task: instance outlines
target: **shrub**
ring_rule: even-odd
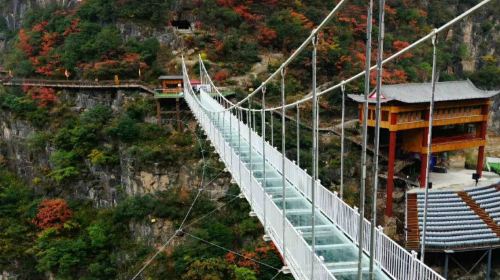
[[[73,215],[71,210],[64,199],[48,199],[41,202],[38,208],[38,212],[36,216],[33,220],[34,224],[41,229],[53,228],[57,229],[61,229],[66,221],[68,221]]]

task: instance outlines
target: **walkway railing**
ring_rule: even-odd
[[[25,79],[13,78],[13,79],[4,80],[3,84],[10,86],[25,86],[44,87],[67,88],[138,88],[150,93],[155,93],[155,90],[151,88],[145,83],[139,80],[123,80],[118,83],[114,81],[110,80],[99,81],[81,80],[56,80],[34,79]]]
[[[220,130],[214,123],[209,113],[205,112],[199,104],[197,98],[191,90],[191,87],[186,87],[187,91],[185,94],[185,99],[199,123],[204,130],[236,182],[238,182],[243,193],[251,205],[252,209],[266,229],[271,238],[282,255],[283,241],[283,232],[285,233],[287,246],[285,256],[286,262],[294,276],[298,279],[310,279],[311,274],[310,267],[314,260],[315,269],[315,275],[314,279],[322,280],[324,279],[336,279],[317,255],[311,260],[312,253],[311,248],[288,220],[285,222],[285,230],[283,230],[282,216],[282,212],[272,199],[263,189],[261,185],[246,166],[241,160],[238,154],[228,143]],[[225,120],[227,124],[232,123],[233,127],[240,126],[242,139],[246,142],[249,128],[242,122],[241,122],[233,115],[226,114]],[[210,106],[220,106],[217,102],[206,93],[202,91],[201,95],[201,102]],[[264,206],[266,210],[266,216],[264,219]],[[254,143],[251,144],[255,148]]]
[[[207,107],[220,111],[223,107],[207,93],[201,91],[200,100],[191,89],[188,79],[186,77],[184,89],[188,89],[185,94],[186,101],[235,180],[240,186],[257,216],[264,225],[282,255],[282,212],[264,190],[258,180],[253,176],[225,138],[223,134],[214,123],[218,115],[205,111]],[[444,279],[418,259],[415,252],[410,253],[383,233],[380,226],[376,232],[376,242],[375,261],[386,274],[395,279]],[[316,204],[319,210],[331,220],[353,243],[357,245],[359,213],[340,199],[337,194],[327,189],[318,181],[316,192]],[[287,220],[285,232],[287,243],[285,258],[293,273],[299,279],[310,279],[311,248],[296,229]],[[233,115],[227,112],[219,115],[223,118],[227,126],[230,122],[234,128],[240,126],[240,137],[248,143],[249,132],[252,138],[252,151],[262,155],[262,147],[265,147],[266,161],[278,171],[282,169],[282,155],[278,150],[267,143],[263,145],[261,137]],[[285,177],[290,184],[296,187],[310,200],[312,189],[311,176],[294,162],[285,158]],[[316,279],[333,279],[335,278],[316,254],[314,274],[318,274]],[[367,255],[370,247],[370,222],[364,219],[364,237],[363,248]],[[259,198],[265,196],[266,217],[264,218],[264,204]]]

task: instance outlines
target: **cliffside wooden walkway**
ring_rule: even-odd
[[[141,81],[137,80],[124,80],[119,83],[115,83],[115,81],[100,81],[78,80],[57,80],[35,79],[12,79],[8,80],[4,80],[3,83],[4,86],[28,86],[39,87],[62,88],[92,89],[136,89],[144,91],[153,94],[155,94],[156,91],[148,85]]]

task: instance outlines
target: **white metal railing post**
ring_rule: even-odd
[[[232,138],[233,140],[232,133],[232,121],[233,117],[232,110],[231,108],[228,112],[229,116],[229,122],[230,126],[229,133],[229,138],[228,142],[230,147],[232,147]],[[233,153],[234,152],[230,151],[230,157],[231,167],[233,163]],[[231,150],[233,150],[232,148]]]
[[[344,140],[345,134],[344,136],[345,130],[345,84],[342,84],[341,88],[342,100],[341,131],[341,152],[340,173],[340,196],[341,200],[343,198],[344,182],[344,158],[345,150],[344,152],[345,138]]]
[[[297,142],[296,146],[297,152],[296,158],[297,162],[297,166],[301,167],[300,166],[300,108],[298,104],[297,107],[297,118],[296,116],[297,122],[297,130],[296,134],[297,138]]]
[[[285,134],[286,130],[285,129],[286,123],[285,112],[286,114],[285,107],[285,71],[286,71],[284,67],[281,72],[281,92],[282,114],[282,172],[282,209],[283,237],[282,236],[283,242],[283,258],[286,266],[287,265],[286,258],[286,233],[285,229],[286,223],[286,177],[285,166],[286,148],[285,144],[286,144]]]
[[[424,262],[425,260],[425,253],[426,233],[428,198],[430,174],[429,167],[430,169],[430,159],[432,151],[432,134],[434,114],[434,107],[435,95],[436,83],[438,79],[437,74],[437,47],[436,45],[437,37],[436,33],[432,39],[433,50],[432,83],[432,91],[429,110],[429,126],[427,138],[427,142],[426,173],[424,180],[425,191],[424,206],[423,229],[422,233],[421,252],[421,261]],[[436,32],[436,28],[434,31]]]
[[[226,160],[226,156],[225,133],[225,120],[226,112],[228,111],[223,111],[222,114],[222,129],[220,130],[220,134],[223,141],[222,140],[223,148],[223,161],[227,164]],[[225,109],[224,101],[223,100],[222,104]]]
[[[266,147],[266,128],[265,121],[266,117],[265,108],[266,105],[265,100],[265,96],[267,87],[265,86],[263,87],[262,88],[262,108],[261,112],[262,146],[263,169],[262,182],[263,196],[262,194],[263,204],[263,211],[264,229],[264,233],[267,234],[267,224],[266,205],[265,201],[266,195],[265,188],[267,187],[266,168],[266,151],[265,153]]]
[[[328,279],[335,279],[331,273],[318,256],[311,254],[311,247],[305,241],[299,232],[294,229],[287,219],[283,228],[281,212],[277,206],[280,200],[275,204],[270,196],[264,195],[267,207],[267,221],[269,236],[277,245],[279,249],[283,249],[282,239],[279,233],[283,230],[283,235],[288,240],[286,248],[286,265],[290,267],[293,274],[297,273],[306,279],[310,273],[309,268],[312,262],[315,268],[314,278],[319,280]],[[388,276],[395,279],[416,279],[443,280],[445,279],[435,272],[383,233],[382,227],[378,227],[376,231],[376,243],[375,261]],[[331,220],[355,243],[359,238],[358,224],[352,221],[358,221],[361,216],[357,211],[338,198],[336,194],[329,191],[317,180],[315,189],[318,199],[314,199],[317,208]],[[215,97],[202,92],[198,98],[192,91],[186,90],[186,100],[198,120],[202,122],[203,128],[214,131],[210,138],[220,137],[219,129],[214,125],[216,120],[215,115],[210,119],[212,109],[219,110],[223,107],[215,101]],[[266,162],[280,170],[284,168],[286,180],[294,183],[302,177],[306,177],[308,182],[310,182],[307,171],[292,167],[293,163],[285,156],[285,163],[283,168],[283,154],[266,143]],[[248,198],[248,188],[253,188],[254,192],[260,196],[262,190],[243,163],[240,171],[229,167],[230,172],[241,172],[240,180],[246,176],[252,177],[251,186],[241,186]],[[370,221],[363,219],[363,243],[369,244],[368,233],[370,226]],[[302,193],[310,200],[312,188],[307,183],[302,186],[297,186]],[[256,199],[252,205],[262,222],[262,206],[258,203],[262,200]],[[215,142],[216,151],[222,155],[222,147]],[[365,251],[369,245],[361,246]],[[200,100],[210,107],[204,107]],[[188,89],[190,81],[185,81]],[[252,147],[258,150],[260,149],[260,142],[258,147]],[[207,123],[203,123],[203,119],[207,119]],[[242,129],[249,129],[245,125]],[[230,146],[226,150],[233,150]],[[242,119],[242,108],[238,108],[241,112]],[[242,135],[240,130],[239,136],[244,135],[246,131]],[[298,174],[293,174],[296,169]],[[261,110],[266,111],[265,106]]]
[[[252,180],[253,172],[252,151],[252,116],[251,111],[248,111],[247,118],[248,133],[249,141],[249,149],[248,147],[249,155],[249,168],[250,174],[249,178],[250,196],[250,204],[253,205],[253,195]],[[249,98],[249,107],[251,110],[252,106],[252,98]]]
[[[241,124],[243,120],[242,117],[242,113],[241,108],[238,112],[239,119],[238,124],[238,147],[239,165],[239,182],[240,187],[244,186],[242,184],[241,165],[242,161],[241,150]]]
[[[271,135],[271,146],[274,147],[274,116],[273,111],[270,111],[270,115],[271,119],[270,119]]]
[[[317,87],[317,76],[316,78],[317,70],[317,49],[318,37],[316,34],[312,39],[313,50],[312,55],[312,109],[313,129],[312,166],[312,188],[311,193],[312,211],[311,215],[312,237],[311,248],[312,246],[311,267],[311,279],[314,279],[314,260],[316,240],[315,239],[315,228],[316,198],[315,200],[316,191],[318,168],[317,164],[318,148],[318,110]]]
[[[375,245],[376,241],[375,237],[375,233],[377,218],[377,201],[378,183],[379,161],[380,132],[381,104],[381,96],[382,78],[383,68],[382,64],[383,58],[383,50],[385,26],[384,24],[385,8],[385,0],[379,0],[379,34],[378,41],[377,64],[377,74],[376,97],[376,109],[375,132],[374,146],[375,151],[374,160],[374,168],[372,194],[372,210],[371,212],[372,220],[370,228],[370,253],[369,274],[371,279],[375,279],[374,271]]]
[[[370,89],[371,48],[372,38],[372,28],[373,6],[373,0],[370,0],[368,9],[367,24],[367,30],[366,57],[365,63],[366,63],[364,87],[364,99],[365,97],[362,122],[363,120],[363,137],[361,161],[361,171],[360,194],[359,211],[358,234],[358,274],[357,276],[358,280],[362,280],[362,268],[363,246],[363,227],[365,203],[366,174],[367,148],[367,130],[368,102],[368,97]]]

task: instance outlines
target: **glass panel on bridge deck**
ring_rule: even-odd
[[[272,195],[272,198],[276,200],[281,200],[283,196],[282,189],[282,187],[280,186],[278,187],[272,187],[266,188],[266,193],[269,193],[267,194]],[[299,193],[294,189],[290,187],[285,189],[285,194],[287,198],[294,198],[299,197],[302,195]]]
[[[310,205],[304,198],[300,197],[296,198],[286,198],[285,201],[285,206],[287,210],[290,209],[308,209],[306,208],[311,206]],[[276,198],[272,200],[274,200],[275,204],[277,204],[278,208],[282,209],[282,204],[281,199],[276,199]]]
[[[304,203],[298,207],[292,208],[288,208],[288,201],[286,199],[287,211],[291,211],[287,215],[287,219],[291,222],[294,227],[312,227],[311,206]],[[327,221],[318,216],[319,212],[316,213],[315,225],[318,226],[328,225]],[[302,212],[296,211],[298,210],[305,210]]]

